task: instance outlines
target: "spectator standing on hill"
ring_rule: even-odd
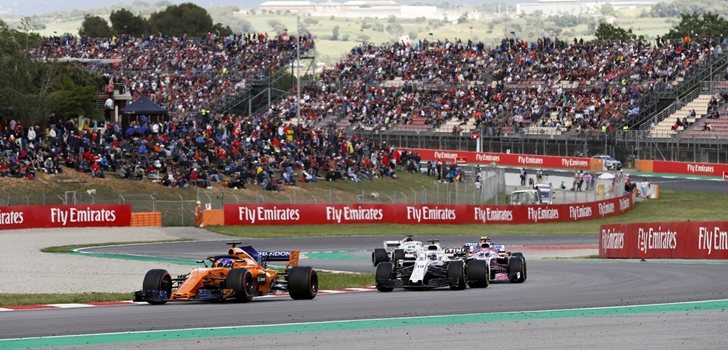
[[[594,190],[593,185],[592,187],[593,176],[591,173],[587,173],[583,175],[584,181],[584,182],[586,185],[586,186],[585,190],[588,191]]]
[[[106,100],[104,105],[105,109],[105,120],[107,121],[111,121],[113,115],[114,109],[114,102],[110,94],[109,96]]]
[[[521,186],[525,186],[526,184],[527,173],[525,168],[522,168],[520,172],[520,182]]]

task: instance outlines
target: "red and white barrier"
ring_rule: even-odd
[[[469,205],[415,204],[225,204],[224,209],[224,225],[269,225],[354,224],[513,224],[579,221],[616,215],[626,212],[634,206],[634,199],[630,194],[625,196],[596,202],[549,205],[511,205],[491,206]]]
[[[658,173],[666,173],[690,175],[725,177],[724,173],[728,172],[728,164],[712,163],[681,162],[653,160],[651,172]]]
[[[600,225],[599,256],[606,258],[647,258],[712,259],[728,259],[728,222],[671,222],[667,223],[644,223]],[[640,252],[640,242],[644,242],[644,251]]]
[[[29,206],[12,206],[0,207],[0,230],[7,229],[40,228],[89,227],[131,226],[131,205],[114,205],[98,204],[96,205],[51,205]]]
[[[582,157],[569,157],[521,154],[501,153],[462,151],[442,150],[410,148],[405,149],[416,153],[420,156],[421,160],[428,161],[442,161],[446,163],[491,164],[495,163],[500,166],[529,167],[578,170],[601,170],[603,166],[600,160]]]

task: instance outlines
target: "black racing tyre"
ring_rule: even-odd
[[[225,280],[225,288],[234,290],[232,296],[236,302],[243,302],[243,303],[252,301],[252,299],[257,289],[257,280],[249,270],[245,268],[238,268],[230,270]]]
[[[145,275],[143,282],[142,290],[146,291],[153,290],[158,291],[162,291],[166,292],[168,300],[171,297],[172,289],[172,285],[171,276],[166,270],[162,269],[153,269],[148,271]],[[165,304],[167,300],[148,300],[148,304],[157,305]]]
[[[449,263],[447,267],[447,278],[449,285],[450,289],[457,290],[462,290],[466,288],[467,284],[465,273],[465,269],[464,262],[460,260],[456,260]]]
[[[511,255],[521,257],[523,262],[523,281],[527,280],[527,262],[525,258],[521,252],[515,252]]]
[[[387,256],[387,251],[383,248],[376,248],[372,253],[372,258],[373,266],[377,266],[379,263],[389,261],[388,254]]]
[[[397,266],[399,261],[403,260],[405,257],[405,253],[403,249],[395,249],[392,253],[392,261],[394,266]]]
[[[469,260],[466,266],[466,271],[467,275],[468,285],[473,288],[484,288],[488,287],[490,279],[490,274],[487,261],[483,260]]]
[[[509,280],[513,283],[521,283],[525,280],[524,275],[523,269],[524,267],[524,263],[522,258],[518,256],[511,256],[508,261],[508,274]]]
[[[375,282],[377,290],[381,292],[391,292],[394,288],[388,286],[391,282],[393,271],[393,266],[392,262],[383,262],[376,265],[375,276]]]
[[[288,273],[288,287],[290,298],[297,300],[309,300],[316,297],[318,290],[319,283],[317,273],[312,267],[305,266],[297,266],[290,269]]]

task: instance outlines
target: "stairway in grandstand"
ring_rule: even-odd
[[[665,110],[671,108],[671,104],[677,98],[685,99],[689,95],[694,94],[694,91],[700,88],[701,82],[713,80],[718,74],[722,74],[728,66],[728,52],[724,52],[723,54],[711,56],[709,60],[698,65],[685,74],[685,77],[680,77],[671,83],[671,88],[644,94],[639,101],[640,112],[637,116],[616,124],[614,130],[617,131],[622,130],[622,126],[628,123],[631,129],[647,129],[652,120],[662,121],[664,116],[658,116],[666,111]],[[672,135],[663,135],[662,138],[668,138]],[[672,119],[673,124],[676,119]]]
[[[680,134],[680,137],[684,139],[705,140],[728,140],[728,111],[723,107],[717,119],[702,118],[685,131]],[[706,123],[710,124],[712,130],[703,130]]]
[[[707,114],[709,103],[711,98],[711,94],[701,94],[657,123],[654,129],[649,131],[649,137],[654,138],[670,138],[686,128],[680,126],[676,129],[672,129],[676,123],[677,119],[683,120],[683,118],[687,118],[688,124],[689,126],[694,124],[698,120],[702,119]],[[696,118],[689,118],[690,112],[695,109],[696,114]]]

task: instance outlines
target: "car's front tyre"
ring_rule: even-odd
[[[381,292],[391,292],[394,288],[390,286],[392,282],[393,266],[392,262],[382,262],[377,265],[375,272],[375,279],[376,289]]]
[[[160,291],[166,293],[166,298],[169,299],[172,291],[172,286],[171,275],[165,269],[152,269],[147,272],[144,278],[142,287],[143,291]],[[158,305],[165,304],[168,300],[155,298],[147,300],[147,303],[154,305]]]

